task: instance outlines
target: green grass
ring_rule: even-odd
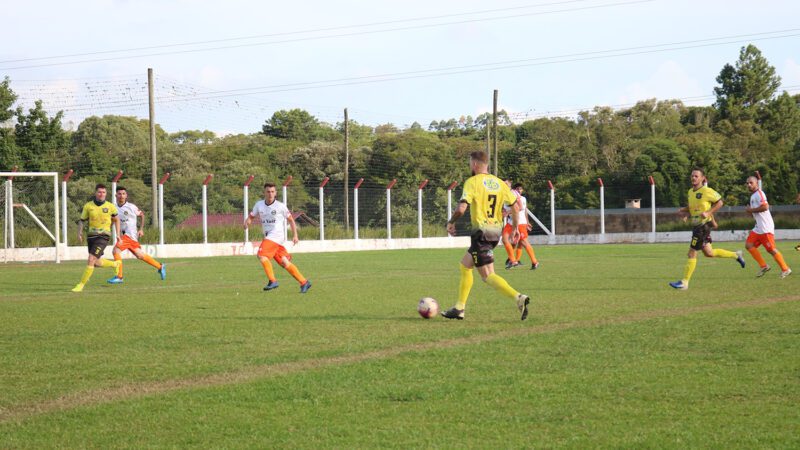
[[[105,285],[111,271],[98,268],[83,294],[68,293],[81,274],[83,263],[52,265],[4,265],[0,273],[0,448],[107,447],[339,447],[461,447],[494,448],[541,447],[797,448],[800,444],[800,308],[799,273],[781,281],[776,270],[756,280],[752,260],[744,271],[731,260],[700,260],[689,291],[673,291],[665,284],[681,276],[687,245],[542,246],[536,249],[542,264],[539,270],[499,271],[511,284],[534,298],[531,318],[522,323],[513,304],[476,279],[464,321],[424,320],[415,315],[416,300],[423,296],[437,297],[444,308],[452,305],[458,282],[457,262],[464,250],[418,250],[295,255],[295,262],[315,285],[305,296],[284,270],[276,269],[282,287],[263,293],[263,272],[253,257],[169,259],[167,281],[162,283],[150,267],[138,261],[127,261],[125,285]],[[788,263],[800,268],[800,254],[781,242]]]

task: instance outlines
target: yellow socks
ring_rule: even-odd
[[[495,273],[491,273],[486,279],[486,283],[504,295],[508,297],[516,300],[519,293],[515,290],[501,277]]]
[[[267,276],[269,281],[272,282],[276,281],[276,280],[271,262],[267,259],[260,259],[261,264]]]
[[[749,249],[748,250],[748,251],[761,268],[763,268],[767,266],[766,262],[761,255],[758,249],[754,247]]]
[[[690,280],[695,269],[697,262],[697,258],[688,258],[685,268],[684,275],[682,282],[685,286],[688,286]]]
[[[461,264],[460,263],[459,267],[461,275],[459,285],[459,289],[458,300],[455,306],[457,309],[464,310],[467,299],[473,284],[473,272],[471,268],[468,268]]]
[[[142,258],[142,262],[143,261],[157,269],[161,270],[161,264],[150,256],[146,254],[144,254]]]
[[[731,258],[735,259],[739,256],[734,252],[722,249],[714,249],[713,252],[714,257]]]
[[[307,279],[303,276],[297,267],[290,262],[284,267],[284,268],[302,285],[306,283]]]
[[[82,276],[80,281],[80,285],[85,285],[91,277],[93,273],[94,269],[94,266],[87,266]]]
[[[118,261],[118,268],[117,266],[116,276],[120,278],[123,278],[123,265],[122,260],[121,253],[114,253],[114,258],[117,263]]]

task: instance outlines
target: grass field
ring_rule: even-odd
[[[111,270],[98,268],[82,295],[68,292],[82,272],[83,262],[54,265],[3,265],[0,275],[0,448],[206,447],[297,448],[433,447],[512,448],[529,447],[752,448],[799,448],[800,439],[800,272],[781,280],[777,268],[758,280],[752,258],[744,271],[733,261],[700,259],[690,291],[674,291],[666,285],[682,275],[686,245],[609,245],[539,247],[540,270],[499,270],[513,286],[533,297],[531,318],[521,323],[514,304],[476,279],[464,321],[423,320],[414,311],[421,296],[437,297],[444,308],[452,305],[458,282],[457,262],[464,250],[420,250],[296,255],[295,262],[314,283],[310,292],[301,296],[297,283],[279,268],[280,289],[263,293],[264,275],[254,257],[169,259],[167,280],[163,283],[146,263],[127,261],[125,285],[105,285]],[[800,269],[800,254],[781,242],[788,263]]]

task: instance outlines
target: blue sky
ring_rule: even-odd
[[[256,132],[275,110],[302,107],[329,124],[342,120],[342,109],[348,107],[352,120],[371,125],[392,123],[402,128],[416,121],[426,127],[432,121],[491,111],[493,89],[499,89],[499,106],[511,113],[515,121],[554,115],[574,116],[574,111],[600,105],[623,106],[648,98],[679,98],[692,105],[712,104],[715,78],[725,63],[735,63],[740,47],[750,42],[758,46],[780,75],[787,90],[800,93],[800,1],[545,0],[496,2],[407,0],[402,2],[330,1],[266,2],[228,1],[97,1],[73,2],[16,2],[4,6],[4,24],[0,31],[0,77],[8,76],[24,107],[41,97],[49,113],[65,109],[65,126],[73,128],[89,115],[117,114],[147,117],[145,81],[148,66],[156,74],[156,119],[167,131],[207,129],[220,133]]]

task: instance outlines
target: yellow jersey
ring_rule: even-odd
[[[502,209],[504,205],[511,205],[518,199],[501,179],[489,174],[477,174],[466,180],[460,201],[469,204],[470,210],[471,222],[473,229],[479,229],[485,232],[495,233],[499,236],[502,230],[503,222]]]
[[[688,208],[691,220],[694,225],[698,225],[706,223],[712,220],[710,216],[705,218],[701,217],[701,213],[709,211],[714,204],[721,199],[721,195],[714,190],[706,186],[703,186],[696,190],[689,188],[688,195]]]
[[[111,231],[112,217],[116,216],[118,212],[115,205],[107,201],[99,205],[93,200],[86,203],[83,207],[80,219],[83,221],[88,221],[88,236],[104,235],[111,236]]]

